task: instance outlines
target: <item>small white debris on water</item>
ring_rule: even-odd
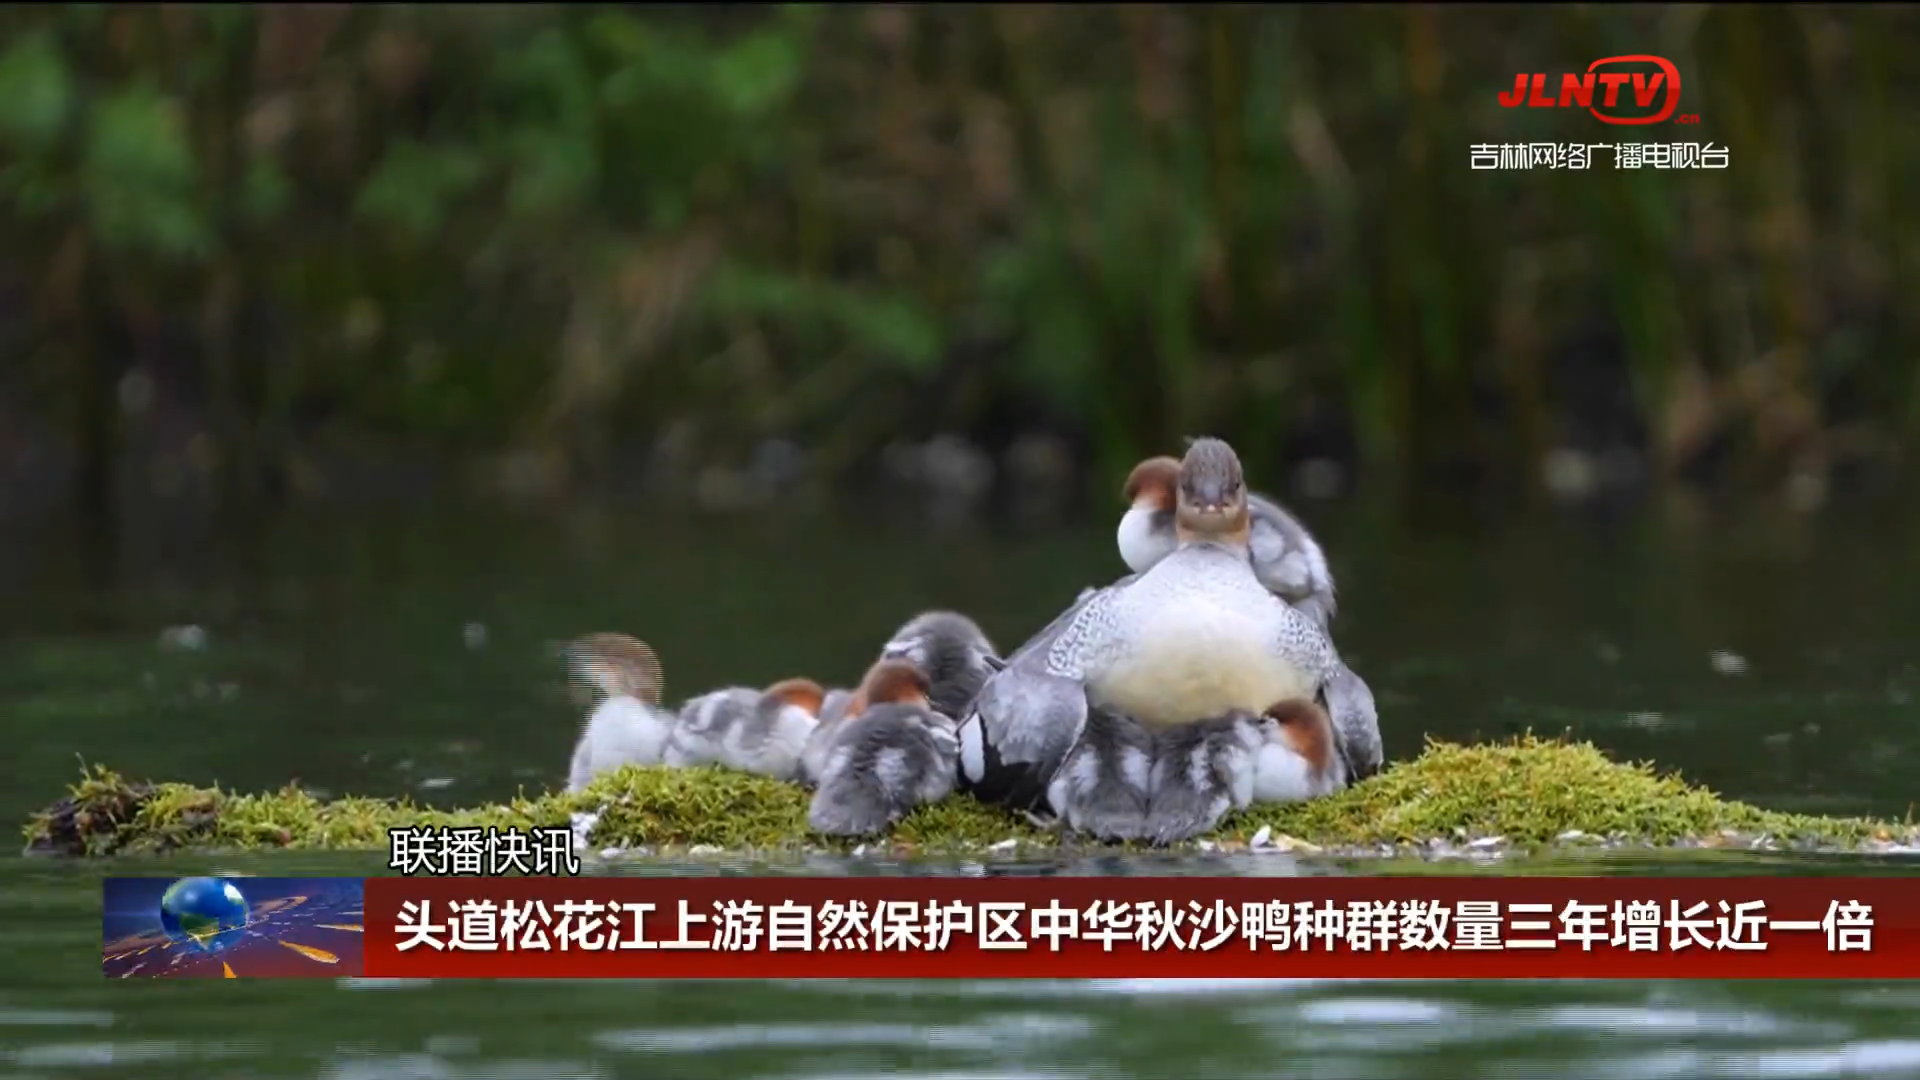
[[[163,650],[170,651],[201,652],[208,647],[208,633],[199,625],[186,625],[166,628],[160,635],[159,645]]]
[[[851,856],[857,858],[865,856],[868,851],[868,845],[863,843],[859,845],[851,851]]]
[[[450,777],[431,777],[419,782],[418,787],[423,790],[441,790],[451,786],[456,782]]]
[[[1571,842],[1580,840],[1586,838],[1587,834],[1582,830],[1576,829],[1572,829],[1559,834],[1556,839],[1561,842]]]
[[[477,651],[484,649],[488,642],[488,629],[483,623],[475,622],[468,622],[463,628],[463,640],[468,650]]]
[[[1505,842],[1503,836],[1494,836],[1490,837],[1482,837],[1471,841],[1467,844],[1468,848],[1476,850],[1489,850],[1499,846]]]
[[[688,849],[689,854],[695,856],[708,856],[722,854],[725,850],[719,846],[707,844],[698,844]]]
[[[1740,676],[1746,674],[1749,669],[1748,661],[1738,654],[1727,650],[1717,650],[1711,654],[1710,663],[1713,671],[1724,676]]]
[[[1196,845],[1197,849],[1202,852],[1212,852],[1218,850],[1218,844],[1212,840],[1198,840]]]
[[[624,849],[615,846],[605,848],[600,851],[599,856],[602,860],[613,860],[625,854]]]
[[[1008,838],[989,846],[987,850],[997,852],[1011,851],[1018,847],[1019,842],[1017,838]]]
[[[1248,840],[1248,846],[1253,849],[1272,847],[1272,828],[1264,825]]]

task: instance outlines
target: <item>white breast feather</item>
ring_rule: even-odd
[[[1281,700],[1313,697],[1318,688],[1316,680],[1276,648],[1277,602],[1262,590],[1248,603],[1236,596],[1221,604],[1209,596],[1191,595],[1169,600],[1131,623],[1127,651],[1089,682],[1097,698],[1148,725],[1165,726],[1217,716],[1233,708],[1259,712]]]
[[[1123,561],[1135,573],[1145,572],[1174,549],[1173,538],[1162,533],[1156,533],[1153,528],[1153,511],[1146,508],[1130,508],[1123,516],[1117,529],[1117,544]]]
[[[1252,796],[1254,802],[1285,802],[1306,801],[1316,794],[1311,768],[1304,758],[1289,748],[1278,744],[1268,743],[1261,748],[1255,760]]]

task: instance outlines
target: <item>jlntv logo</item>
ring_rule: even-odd
[[[1698,114],[1677,114],[1681,91],[1681,77],[1675,64],[1663,57],[1641,53],[1603,58],[1593,61],[1584,74],[1563,74],[1557,98],[1546,95],[1547,75],[1543,73],[1517,73],[1512,90],[1499,93],[1498,100],[1504,108],[1584,107],[1600,122],[1618,125],[1645,125],[1667,122],[1698,124]],[[1623,100],[1622,90],[1631,86],[1631,100]],[[1657,111],[1643,112],[1654,107],[1656,99],[1660,99]]]

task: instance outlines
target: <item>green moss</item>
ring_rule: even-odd
[[[1718,841],[1728,832],[1780,841],[1846,846],[1911,834],[1911,827],[1867,819],[1818,817],[1777,812],[1726,799],[1672,775],[1660,776],[1650,765],[1616,763],[1589,743],[1541,739],[1530,734],[1506,743],[1470,746],[1433,741],[1419,757],[1334,796],[1301,804],[1257,807],[1222,824],[1226,836],[1248,835],[1261,827],[1310,841],[1349,844],[1408,843],[1433,839],[1500,837],[1519,846],[1552,843],[1571,832],[1659,845],[1691,840]]]
[[[35,815],[25,828],[31,850],[90,856],[192,849],[384,849],[390,827],[423,825],[523,827],[567,824],[574,813],[598,813],[592,843],[602,847],[688,848],[706,845],[734,852],[853,846],[810,836],[805,824],[809,794],[795,785],[718,769],[627,768],[602,776],[583,793],[547,795],[467,810],[433,810],[405,801],[353,798],[324,802],[295,787],[257,796],[174,784],[133,784],[104,768],[93,766],[60,802]],[[1262,807],[1228,818],[1217,838],[1235,844],[1261,830],[1330,848],[1498,837],[1520,847],[1552,844],[1572,834],[1647,844],[1719,843],[1729,834],[1795,844],[1847,847],[1915,837],[1914,827],[1890,822],[1785,814],[1731,801],[1645,766],[1615,763],[1590,744],[1527,737],[1482,747],[1433,742],[1424,753],[1338,795],[1304,804]],[[976,850],[1011,838],[1042,845],[1055,839],[1018,817],[957,795],[906,817],[886,840],[897,849],[927,853]]]

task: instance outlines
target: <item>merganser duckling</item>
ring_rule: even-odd
[[[919,669],[930,683],[929,697],[932,707],[958,723],[989,677],[998,669],[999,660],[993,644],[973,620],[956,612],[938,610],[921,613],[899,628],[881,651],[881,660],[904,660]]]
[[[932,706],[930,680],[917,667],[904,661],[883,660],[871,668],[824,751],[824,761],[809,812],[809,826],[816,832],[843,837],[880,834],[917,806],[945,798],[955,788],[958,747],[953,721]]]
[[[834,741],[836,732],[850,713],[862,711],[854,707],[859,688],[853,690],[841,689],[829,690],[823,700],[817,723],[809,736],[801,756],[801,782],[810,786],[816,785],[824,771],[828,753]]]
[[[684,703],[661,756],[667,765],[678,767],[717,764],[781,780],[801,780],[803,752],[818,722],[826,693],[813,679],[795,678],[777,682],[763,691],[740,687],[717,690]]]
[[[1258,712],[1277,700],[1316,699],[1338,661],[1322,627],[1264,587],[1253,571],[1248,545],[1251,526],[1240,462],[1230,446],[1214,438],[1194,441],[1181,465],[1175,521],[1178,548],[1145,571],[1085,596],[1013,654],[984,688],[960,731],[963,782],[980,798],[1028,810],[1040,808],[1054,773],[1083,734],[1091,707],[1106,707],[1154,730],[1238,711]]]
[[[1295,699],[1275,704],[1259,715],[1237,710],[1211,720],[1165,729],[1156,738],[1145,834],[1153,843],[1166,844],[1188,839],[1212,829],[1227,812],[1263,802],[1297,802],[1329,794],[1345,786],[1347,774],[1328,714],[1314,702]]]
[[[882,648],[879,660],[910,663],[927,677],[931,706],[957,724],[985,681],[1003,665],[991,642],[972,619],[951,611],[929,611],[918,615],[899,628]],[[820,719],[803,754],[804,782],[817,783],[824,769],[826,755],[835,738],[835,731],[843,720],[866,710],[860,687],[853,691],[835,690],[828,694],[820,712]]]
[[[639,640],[612,632],[589,635],[562,647],[573,683],[589,701],[596,696],[600,699],[587,719],[570,762],[568,790],[573,793],[585,788],[595,775],[628,764],[659,764],[674,721],[673,713],[658,706],[664,688],[660,665],[651,648]]]
[[[1154,767],[1155,735],[1129,717],[1105,708],[1091,710],[1081,734],[1047,785],[1047,801],[1056,817],[1049,823],[1035,816],[1036,824],[1063,823],[1076,831],[1111,840],[1130,840],[1148,836],[1151,775]]]
[[[1256,576],[1268,588],[1327,631],[1337,608],[1335,583],[1321,545],[1298,519],[1270,498],[1248,492],[1249,552]],[[1181,461],[1165,456],[1144,460],[1133,469],[1122,492],[1128,506],[1117,530],[1117,543],[1123,560],[1136,574],[1148,569],[1179,547],[1175,522]],[[1342,661],[1323,688],[1323,703],[1340,733],[1340,749],[1357,779],[1378,771],[1383,761],[1376,705],[1368,685]]]

